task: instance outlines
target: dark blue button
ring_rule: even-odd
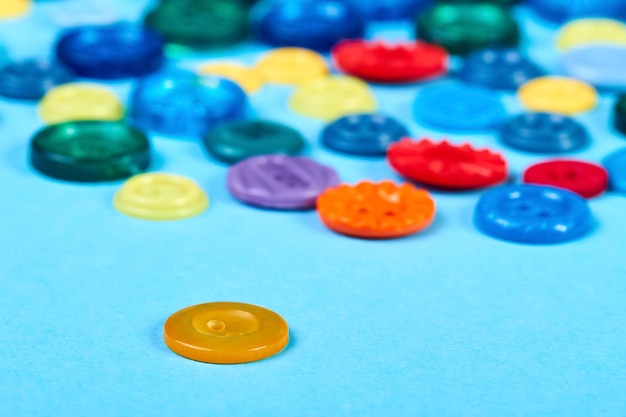
[[[78,76],[100,79],[120,79],[141,76],[153,71],[160,67],[163,61],[163,41],[160,35],[152,31],[136,25],[122,23],[105,26],[85,26],[71,30],[63,35],[57,43],[56,51],[58,59],[76,72]]]
[[[174,136],[202,136],[215,126],[226,121],[237,120],[245,117],[247,109],[247,97],[243,90],[235,83],[218,77],[200,77],[191,72],[180,70],[171,70],[153,74],[139,81],[132,95],[131,104],[131,118],[139,125],[147,129]]]
[[[624,0],[596,0],[592,1],[588,0],[528,0],[529,6],[538,14],[546,19],[557,22],[562,22],[579,18],[598,17],[606,17],[621,18],[626,17],[626,9]]]
[[[388,147],[392,143],[401,139],[409,135],[407,128],[396,120],[388,116],[371,114],[358,114],[343,117],[333,122],[326,127],[322,133],[321,138],[322,143],[329,148],[342,153],[357,155],[373,156],[378,155],[385,155]]]
[[[257,36],[262,41],[275,46],[296,46],[321,51],[327,51],[342,39],[361,38],[364,34],[365,25],[360,11],[344,0],[305,0],[301,1],[293,0],[269,2],[266,6],[259,9],[255,23]]]
[[[367,20],[374,21],[394,20],[405,19],[411,19],[415,18],[416,14],[430,4],[432,0],[349,0],[352,4],[360,10]]]
[[[624,193],[626,193],[626,148],[623,148],[603,158],[602,164],[608,172],[609,176],[609,186],[612,190]]]
[[[507,48],[503,49],[497,48],[490,48],[475,52],[468,56],[459,75],[462,80],[466,82],[492,88],[499,89],[515,90],[529,80],[543,75],[540,69],[527,58],[518,49]]]
[[[512,185],[493,189],[484,194],[480,199],[475,209],[474,220],[476,227],[486,234],[499,239],[524,243],[544,244],[564,242],[578,238],[589,232],[593,226],[593,218],[587,200],[569,191],[552,187],[529,185]]]
[[[47,91],[59,85],[72,81],[75,76],[69,69],[62,65],[54,62],[31,60],[20,61],[12,62],[0,68],[0,95],[11,98],[27,100],[37,100],[43,97]]]
[[[546,113],[524,113],[509,120],[501,127],[500,136],[501,142],[512,148],[528,152],[549,154],[569,152],[577,150],[587,146],[591,139],[587,129],[582,125],[571,118],[563,115]]]

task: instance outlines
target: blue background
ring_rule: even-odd
[[[211,208],[199,217],[177,222],[148,222],[124,216],[112,208],[112,197],[121,184],[81,185],[52,181],[34,172],[26,162],[29,137],[43,125],[33,104],[1,99],[0,114],[0,416],[26,416],[360,416],[514,416],[622,417],[626,416],[626,197],[610,193],[590,201],[598,225],[590,236],[576,242],[552,246],[524,246],[495,240],[479,233],[472,225],[473,208],[481,193],[434,193],[439,210],[432,228],[410,238],[388,241],[365,241],[333,234],[321,224],[314,211],[293,213],[258,210],[237,203],[225,189],[226,167],[206,156],[197,141],[154,136],[157,161],[152,169],[193,177],[211,196]],[[282,353],[261,362],[229,366],[198,363],[175,355],[162,342],[162,325],[169,315],[186,306],[213,301],[239,301],[261,305],[280,313],[290,324],[291,343]],[[286,106],[291,87],[267,86],[250,100],[260,117],[283,121],[300,128],[309,141],[308,154],[338,170],[343,181],[397,179],[383,159],[352,158],[320,149],[317,136],[324,124],[292,113]],[[467,135],[428,130],[415,124],[409,108],[421,84],[401,87],[374,87],[381,110],[407,123],[415,137],[447,138],[505,151],[515,182],[525,167],[541,158],[501,148],[493,134]],[[63,2],[39,3],[24,19],[0,23],[0,36],[15,57],[47,53],[58,28],[50,22],[51,12]],[[572,155],[595,162],[626,143],[607,127],[614,95],[607,94],[596,110],[578,117],[593,133],[593,147]],[[552,44],[556,29],[520,9],[516,12],[527,33],[524,43],[529,54],[546,69],[556,72],[557,56]],[[182,61],[181,65],[194,68],[201,59],[220,55],[251,63],[261,55],[260,45],[245,45],[235,49]],[[392,39],[408,39],[411,25],[377,24],[369,32]],[[113,3],[124,19],[140,16],[147,2],[118,0]],[[522,110],[512,93],[504,97],[511,115]],[[128,83],[111,84],[123,99],[130,89]]]

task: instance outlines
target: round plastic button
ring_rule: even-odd
[[[426,86],[418,95],[414,105],[414,113],[417,120],[429,125],[440,128],[458,130],[488,129],[499,125],[506,116],[506,112],[500,97],[495,91],[479,87],[456,84]]]
[[[114,207],[120,212],[126,215],[147,220],[177,220],[192,217],[200,214],[208,208],[209,203],[208,196],[194,181],[182,176],[162,173],[148,173],[134,176],[124,183],[114,198]]]
[[[0,0],[0,19],[8,19],[20,17],[27,14],[30,10],[32,6],[32,0]]]
[[[374,183],[365,181],[353,186],[344,184],[327,190],[318,198],[317,209],[321,220],[327,227],[336,232],[347,235],[360,238],[383,239],[396,238],[414,234],[428,227],[433,221],[435,214],[435,203],[427,191],[417,189],[409,184],[396,184],[390,181],[384,181],[380,183]]]
[[[508,173],[506,161],[503,156],[486,149],[478,150],[467,144],[457,146],[446,141],[435,143],[427,139],[416,141],[404,139],[399,142],[391,145],[388,152],[388,160],[391,166],[399,173],[408,179],[432,186],[449,189],[469,189],[485,187],[497,184],[506,180]]]
[[[169,72],[156,73],[144,78],[138,83],[132,96],[131,117],[140,125],[146,129],[168,135],[181,136],[201,136],[220,123],[244,118],[247,111],[247,96],[240,86],[231,81],[217,77],[201,77],[193,73],[184,71],[167,71]]]
[[[234,163],[253,156],[269,154],[281,154],[294,155],[300,153],[305,143],[303,136],[296,130],[287,126],[273,122],[255,120],[223,124],[210,131],[203,141],[205,147],[212,156],[221,161],[228,163]]]
[[[59,26],[68,27],[91,25],[101,25],[110,24],[118,21],[120,17],[115,8],[106,0],[65,0],[55,5],[51,13],[52,21]]]
[[[598,96],[596,90],[588,84],[571,78],[547,76],[534,79],[524,84],[518,91],[518,98],[526,108],[532,111],[558,113],[569,115],[588,111],[594,109],[598,100]]]
[[[132,176],[148,168],[150,164],[150,145],[145,135],[137,129],[120,122],[96,121],[76,121],[49,126],[40,131],[33,137],[30,147],[30,162],[35,169],[48,177],[75,182],[98,182],[115,180]]]
[[[446,2],[439,2],[425,12],[418,15],[417,22],[417,35],[420,39],[440,45],[453,54],[465,54],[475,50],[493,46],[516,46],[519,40],[519,30],[508,9],[497,5],[484,2],[469,4],[457,4]]]
[[[588,233],[594,225],[591,211],[586,200],[571,192],[552,187],[529,185],[512,185],[493,189],[484,194],[480,199],[475,209],[474,220],[476,227],[486,234],[499,239],[523,243],[536,244],[547,244],[564,242],[576,239]]]
[[[600,1],[580,0],[529,0],[529,6],[536,12],[543,17],[552,21],[561,22],[573,19],[592,16],[623,17],[624,13],[624,5],[623,0],[604,0]]]
[[[586,46],[592,44],[609,44],[626,45],[626,25],[618,20],[591,18],[579,19],[564,25],[557,36],[556,45],[559,49],[566,50],[581,46]]]
[[[250,205],[275,209],[307,209],[314,208],[318,196],[326,189],[338,185],[339,179],[335,171],[308,158],[279,155],[264,155],[246,159],[230,168],[227,180],[229,190],[234,197]]]
[[[321,141],[325,146],[338,152],[355,155],[376,156],[385,154],[389,145],[409,135],[407,128],[392,117],[376,114],[355,114],[340,118],[326,126],[321,135]]]
[[[615,88],[622,89],[626,88],[626,71],[624,71],[624,64],[626,61],[626,45],[594,45],[581,47],[570,50],[561,57],[561,66],[564,70],[566,74],[570,76],[602,88]]]
[[[263,85],[263,81],[257,72],[253,69],[237,63],[231,62],[217,62],[206,64],[200,67],[199,72],[202,75],[216,75],[230,80],[234,82],[244,89],[248,93],[253,93],[258,91]]]
[[[262,79],[267,82],[289,84],[302,84],[320,78],[327,76],[329,71],[324,57],[313,51],[301,48],[278,48],[269,52],[257,63],[256,70]]]
[[[542,75],[542,71],[518,50],[509,48],[490,48],[478,51],[471,54],[467,57],[459,75],[462,80],[469,83],[476,84],[491,88],[509,90],[515,90],[528,81]]]
[[[260,9],[255,23],[257,35],[262,41],[275,46],[295,46],[320,51],[327,51],[342,39],[359,38],[364,34],[365,23],[358,10],[344,0],[303,0],[301,1],[269,1],[264,9]]]
[[[586,198],[593,198],[605,192],[608,185],[608,175],[605,169],[598,165],[582,161],[568,160],[554,160],[540,163],[533,165],[526,170],[523,175],[523,179],[524,183],[552,186],[569,190]]]
[[[43,97],[48,90],[62,84],[70,82],[74,78],[74,74],[64,66],[54,62],[50,62],[30,60],[12,62],[0,68],[0,95],[11,98],[29,100],[37,100]]]
[[[57,59],[72,69],[78,76],[100,79],[120,79],[141,76],[156,70],[163,63],[163,42],[161,37],[156,33],[136,25],[123,23],[105,26],[90,26],[76,28],[64,34],[59,40],[56,47]]]
[[[186,358],[202,362],[225,364],[245,363],[264,359],[280,352],[287,345],[289,338],[288,324],[281,316],[270,310],[254,305],[231,302],[215,302],[188,307],[175,313],[166,320],[164,328],[164,341],[171,350]]]
[[[43,120],[49,124],[59,123],[67,121],[82,120],[108,120],[112,121],[119,120],[124,116],[124,108],[118,97],[108,89],[94,84],[76,83],[62,85],[52,89],[45,95],[39,105],[39,113]]]
[[[387,83],[397,83],[418,81],[446,74],[448,56],[447,52],[441,47],[423,42],[405,42],[392,45],[381,41],[350,40],[342,42],[333,48],[332,55],[337,67],[343,72],[369,81]]]
[[[392,20],[401,20],[414,18],[418,12],[422,11],[430,2],[430,0],[349,0],[355,7],[359,8],[362,14],[369,20],[381,21]]]
[[[374,112],[377,108],[376,101],[368,85],[364,82],[356,78],[340,76],[333,76],[314,80],[300,86],[290,98],[290,106],[293,111],[306,116],[324,120],[332,120],[348,114]]]
[[[611,189],[619,192],[626,193],[626,148],[623,148],[607,156],[602,162],[603,165],[609,173],[609,185]]]
[[[626,94],[622,94],[618,99],[613,109],[613,116],[614,126],[618,132],[626,136]]]

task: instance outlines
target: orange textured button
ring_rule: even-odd
[[[245,363],[263,359],[278,353],[287,345],[289,338],[288,326],[285,320],[275,312],[259,306],[234,302],[215,302],[188,307],[175,313],[166,320],[164,327],[164,341],[171,350],[184,357],[203,362],[225,364]]]
[[[435,213],[435,202],[427,191],[419,189],[408,183],[399,184],[389,181],[384,181],[379,183],[363,182],[353,186],[344,184],[327,190],[317,199],[317,209],[322,222],[330,229],[343,234],[356,237],[378,239],[395,238],[414,234],[426,228],[432,223]]]

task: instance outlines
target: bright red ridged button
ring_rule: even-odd
[[[533,165],[526,170],[523,175],[523,179],[524,183],[554,186],[555,187],[566,189],[586,198],[593,198],[605,192],[608,186],[608,176],[607,172],[603,167],[596,164],[574,160],[552,160]]]
[[[389,147],[387,155],[388,162],[399,173],[403,176],[414,181],[437,187],[449,189],[472,189],[490,186],[505,181],[508,174],[507,163],[502,155],[486,149],[475,149],[470,144],[455,145],[445,141],[437,143],[427,139],[416,141],[405,138]]]
[[[445,74],[447,70],[447,63],[448,55],[444,48],[420,41],[391,44],[381,41],[349,40],[340,43],[333,48],[332,56],[337,67],[343,72],[369,81],[385,83],[393,83],[412,82],[434,77]]]

